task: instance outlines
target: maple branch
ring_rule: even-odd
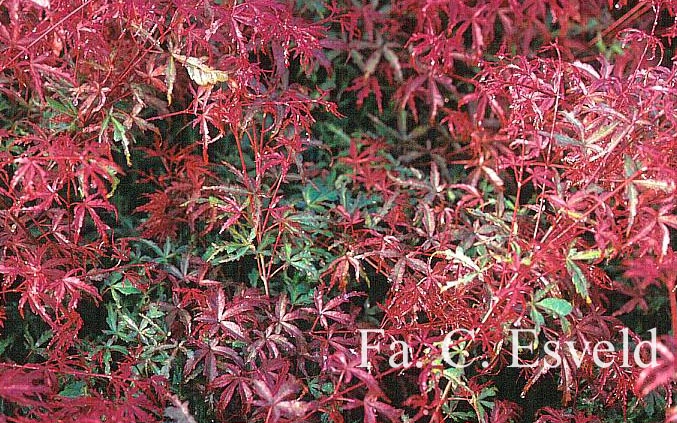
[[[669,299],[670,303],[671,320],[671,324],[673,337],[677,335],[677,300],[675,290],[677,287],[677,277],[675,277],[675,280],[668,284]]]
[[[91,0],[88,0],[67,14],[62,18],[58,21],[49,27],[49,28],[34,39],[25,47],[24,51],[27,51],[45,37],[52,32],[67,20],[77,13],[91,2]],[[20,52],[10,59],[8,63],[4,64],[6,68],[20,58],[23,53],[24,52]]]

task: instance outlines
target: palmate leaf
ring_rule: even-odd
[[[313,258],[310,252],[306,250],[303,250],[292,256],[287,258],[286,262],[287,261],[291,266],[315,279],[319,277],[319,274],[316,268],[313,264],[312,259]]]
[[[102,299],[95,287],[85,282],[78,277],[71,275],[54,280],[46,288],[52,291],[58,302],[62,302],[66,294],[70,296],[68,304],[69,308],[76,308],[81,297],[82,292],[88,293],[97,302]]]
[[[402,411],[384,402],[378,400],[377,394],[368,394],[364,401],[365,422],[370,423],[383,422],[383,416],[389,421],[395,423],[400,421],[400,416],[402,415]]]
[[[361,357],[349,352],[338,351],[329,357],[326,362],[326,368],[330,371],[341,374],[342,378],[345,383],[349,383],[356,379],[365,385],[371,393],[381,397],[385,396],[377,381],[371,373],[361,368]]]
[[[588,292],[589,286],[589,282],[580,268],[572,259],[566,258],[566,268],[568,272],[572,279],[576,292],[589,303],[591,300]]]
[[[168,406],[164,411],[164,416],[170,418],[173,423],[197,423],[195,419],[191,414],[188,408],[188,401],[182,402],[180,400],[177,396],[173,395],[169,396],[172,406]]]
[[[191,79],[200,86],[204,86],[213,85],[220,82],[227,82],[232,81],[228,73],[227,72],[215,69],[205,64],[207,60],[205,57],[199,58],[172,53],[172,57],[181,64],[183,64]]]
[[[300,386],[292,377],[287,377],[286,380],[281,381],[271,387],[265,380],[254,380],[253,385],[255,393],[260,399],[253,401],[253,404],[267,410],[266,419],[266,423],[271,423],[283,421],[282,419],[290,419],[295,422],[307,412],[311,404],[303,401],[292,399],[299,390]]]
[[[329,321],[337,322],[341,324],[349,324],[351,320],[351,316],[340,309],[341,305],[349,302],[351,297],[359,296],[362,294],[355,292],[350,292],[333,298],[325,303],[325,301],[322,290],[316,289],[313,295],[315,308],[306,308],[304,310],[316,316],[322,326],[326,329],[328,329],[330,325]]]
[[[566,300],[559,298],[544,298],[544,299],[536,303],[536,305],[554,315],[561,318],[567,316],[573,309],[572,305]]]
[[[232,363],[231,367],[240,368],[244,367],[244,362],[237,352],[231,348],[220,345],[218,339],[213,339],[208,342],[199,341],[197,344],[198,349],[191,358],[188,359],[184,367],[184,373],[188,375],[193,372],[197,365],[201,362],[203,363],[203,374],[207,379],[209,383],[218,377],[217,358],[219,356],[230,359],[227,362]]]
[[[230,302],[226,300],[225,294],[222,288],[219,287],[208,294],[208,307],[202,310],[195,320],[202,323],[206,326],[209,333],[213,335],[220,331],[234,337],[239,340],[247,341],[247,335],[244,329],[239,322],[240,316],[244,313],[250,312],[253,308],[248,301],[240,299]]]
[[[246,237],[237,226],[239,225],[229,226],[228,231],[235,241],[229,242],[213,243],[207,249],[203,256],[204,260],[215,265],[228,262],[236,261],[246,255],[256,253],[256,248],[253,241],[256,237],[257,229],[253,226]]]
[[[131,167],[132,166],[130,150],[130,139],[131,135],[128,136],[128,131],[124,124],[114,117],[111,108],[110,120],[113,125],[113,132],[114,140],[122,143],[124,153],[126,160],[127,165]]]
[[[676,338],[665,337],[661,342],[656,342],[657,357],[656,361],[653,365],[643,369],[639,377],[636,381],[636,388],[643,397],[647,395],[661,386],[665,386],[677,379],[677,359],[675,355],[675,351],[677,346]]]
[[[49,385],[45,379],[45,373],[33,370],[26,370],[19,368],[11,368],[9,369],[0,370],[0,398],[6,401],[15,403],[22,406],[37,406],[44,403],[46,396],[53,393],[53,388]]]
[[[107,239],[107,232],[111,228],[106,224],[103,221],[97,213],[96,209],[101,209],[116,212],[115,207],[106,200],[101,198],[97,198],[97,194],[91,194],[82,201],[77,203],[74,208],[74,219],[73,223],[75,231],[74,240],[76,244],[79,240],[86,212],[90,216],[95,225],[97,232],[104,240]]]

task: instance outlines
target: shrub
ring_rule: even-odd
[[[393,421],[574,422],[667,420],[677,421],[671,404],[677,312],[675,259],[676,75],[671,63],[675,8],[671,2],[480,2],[248,0],[240,2],[204,1],[11,0],[0,3],[0,142],[0,297],[0,379],[0,422]],[[652,326],[660,332],[659,357],[653,366],[623,365],[623,351],[603,351],[608,367],[595,365],[588,344],[636,345]],[[561,362],[535,351],[545,344],[557,349]],[[444,350],[463,367],[445,364]],[[393,369],[393,359],[413,364]],[[400,348],[389,359],[388,345]]]

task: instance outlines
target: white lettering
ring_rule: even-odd
[[[527,350],[533,353],[533,344],[531,343],[528,345],[519,345],[519,334],[524,332],[532,335],[534,339],[538,335],[535,329],[511,329],[512,341],[512,364],[508,367],[514,367],[521,368],[525,367],[532,368],[537,366],[537,363],[533,363],[528,365],[519,363],[519,351],[523,349]]]
[[[411,365],[409,358],[409,347],[407,343],[403,341],[394,341],[390,346],[390,350],[394,351],[399,344],[401,351],[396,352],[390,356],[389,360],[389,364],[391,368],[408,367]],[[398,363],[394,360],[400,355],[402,356],[402,361]]]
[[[550,368],[557,367],[561,366],[562,359],[558,351],[558,343],[555,341],[547,341],[544,345],[545,354],[556,361],[552,363],[546,360],[546,362]]]
[[[636,364],[641,367],[644,368],[651,366],[655,366],[657,363],[656,338],[656,327],[648,331],[651,335],[651,340],[647,342],[647,340],[639,342],[635,348],[633,356]],[[651,361],[648,363],[644,363],[640,355],[642,345],[649,345],[651,353]]]
[[[380,353],[380,344],[372,345],[368,345],[368,341],[367,337],[369,333],[377,333],[383,335],[385,331],[382,329],[357,329],[360,333],[361,337],[361,362],[358,367],[370,368],[371,366],[368,360],[368,350],[373,349]]]
[[[606,368],[610,367],[613,363],[613,356],[610,361],[604,361],[599,357],[600,352],[605,353],[611,352],[612,354],[615,350],[612,343],[608,341],[602,341],[594,345],[592,353],[593,355],[593,360],[596,366],[600,368]]]
[[[455,368],[465,368],[470,364],[461,364],[453,361],[450,353],[451,337],[456,334],[461,332],[467,334],[472,339],[474,339],[474,334],[466,329],[455,329],[447,334],[443,340],[442,349],[442,355],[445,362],[449,365]]]

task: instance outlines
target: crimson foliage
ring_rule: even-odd
[[[640,341],[643,316],[653,317],[662,334],[677,333],[676,264],[677,72],[671,60],[677,5],[670,0],[636,2],[518,1],[220,1],[0,0],[0,327],[0,422],[32,422],[361,421],[583,422],[655,419],[667,407],[667,421],[677,421],[670,403],[677,366],[672,336],[661,337],[658,362],[646,369],[622,366],[622,351],[606,351],[601,369],[585,351],[587,343]],[[540,345],[549,341],[561,355],[560,366],[537,354],[514,356],[514,328],[535,329]],[[406,341],[414,367],[391,369],[385,351],[392,340]],[[378,328],[382,352],[368,351],[369,367],[362,366],[359,329]],[[442,359],[445,334],[456,329],[467,329],[465,338],[452,340],[451,355],[466,368],[449,367]],[[560,394],[533,408],[522,398],[554,381]],[[515,391],[514,359],[525,366]]]

